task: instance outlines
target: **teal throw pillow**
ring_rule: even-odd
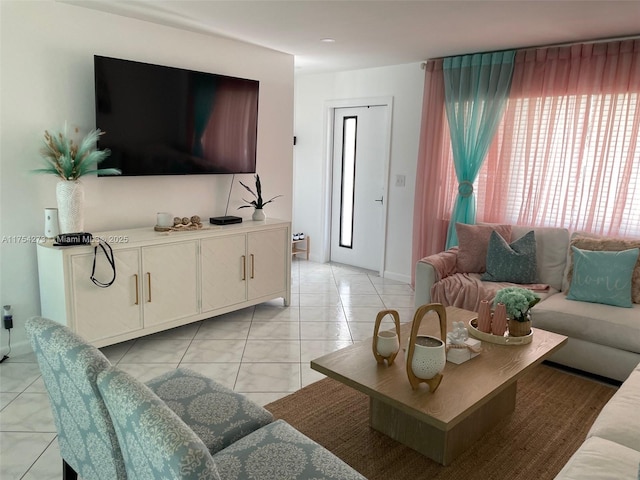
[[[572,245],[573,259],[573,275],[567,299],[631,308],[632,304],[631,295],[631,281],[634,268],[640,252],[640,248],[636,248],[620,251],[596,251],[582,250]]]
[[[529,232],[520,238],[509,244],[495,231],[490,235],[486,261],[486,272],[482,275],[481,279],[486,281],[499,282],[507,282],[521,284],[538,283],[536,252],[536,244],[534,231]]]

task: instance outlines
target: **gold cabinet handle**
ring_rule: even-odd
[[[242,276],[241,280],[244,281],[246,280],[246,256],[244,255],[242,255]]]
[[[151,276],[150,272],[147,272],[148,286],[148,303],[151,303],[152,299],[151,294]]]
[[[138,274],[133,274],[135,281],[135,301],[134,305],[139,305],[139,293],[138,278]]]
[[[255,275],[254,260],[254,254],[250,254],[251,260],[251,277],[249,278],[253,279]]]

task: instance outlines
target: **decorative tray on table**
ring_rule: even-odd
[[[469,320],[469,334],[482,341],[503,345],[522,345],[531,343],[533,335],[533,329],[528,335],[519,337],[511,336],[506,331],[503,336],[495,335],[478,330],[477,325],[477,318]]]

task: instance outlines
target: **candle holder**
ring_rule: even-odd
[[[478,313],[478,322],[477,320],[478,330],[479,330],[485,333],[491,333],[492,314],[490,306],[488,300],[482,300],[480,303]]]
[[[507,329],[507,325],[506,306],[502,303],[497,303],[493,316],[491,326],[491,334],[499,336],[504,336]]]
[[[400,319],[397,310],[383,310],[378,313],[376,318],[373,337],[372,346],[373,353],[378,364],[383,364],[386,359],[388,365],[391,366],[396,358],[400,345]],[[391,315],[394,320],[396,331],[379,331],[381,322],[386,315]]]
[[[435,392],[439,386],[443,377],[442,373],[446,364],[446,350],[445,346],[446,332],[446,310],[442,304],[426,304],[417,309],[414,316],[407,353],[406,366],[407,373],[412,389],[417,389],[420,383],[426,383],[431,393]],[[439,317],[440,331],[440,339],[432,336],[418,335],[420,324],[424,316],[431,311],[435,311]]]

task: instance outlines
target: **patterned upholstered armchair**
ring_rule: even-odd
[[[212,454],[221,450],[254,431],[274,421],[271,413],[246,397],[227,388],[212,379],[185,368],[177,368],[145,383],[149,388],[194,431]]]
[[[147,387],[116,367],[112,367],[98,375],[98,386],[110,414],[123,451],[127,473],[131,478],[142,479],[170,479],[177,480],[185,478],[220,480],[215,464],[205,445],[192,430]]]
[[[107,358],[96,348],[86,342],[66,327],[54,321],[40,317],[33,317],[25,323],[47,390],[58,435],[58,440],[63,461],[63,476],[65,480],[76,480],[78,473],[83,479],[102,480],[115,480],[127,478],[122,454],[112,421],[96,385],[98,374],[112,366]],[[219,384],[214,380],[187,369],[175,369],[148,382],[149,387],[195,432],[211,453],[215,453],[263,426],[273,422],[273,417],[269,412],[245,397]]]
[[[68,480],[75,480],[78,474],[85,479],[108,480],[127,479],[126,473],[116,434],[111,419],[98,391],[96,383],[97,374],[112,365],[101,352],[61,325],[45,318],[35,317],[26,321],[26,328],[31,340],[48,394],[58,435],[58,441],[63,462],[63,479]]]
[[[233,480],[252,479],[256,480],[289,479],[320,480],[324,479],[361,480],[366,479],[328,451],[281,420],[269,424],[246,436],[212,456],[202,441],[151,389],[116,367],[112,367],[98,375],[98,387],[112,418],[119,441],[123,447],[124,459],[128,475],[132,478],[147,478]]]

